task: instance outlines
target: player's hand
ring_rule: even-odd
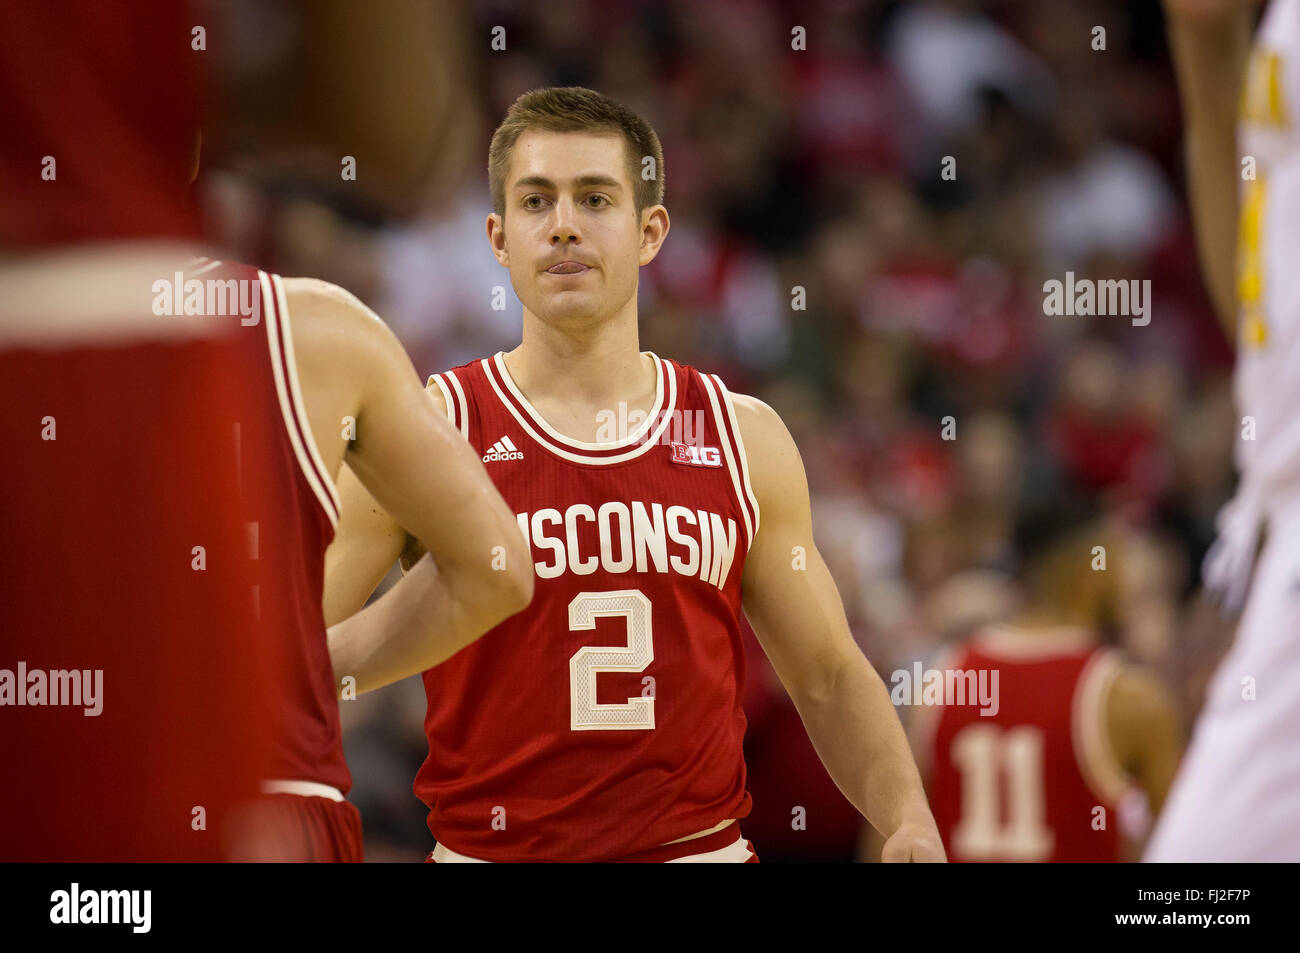
[[[947,862],[946,854],[936,826],[927,808],[924,812],[907,817],[884,843],[881,853],[881,863],[933,862],[938,863]]]

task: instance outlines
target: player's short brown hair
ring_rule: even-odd
[[[506,179],[515,143],[526,130],[539,129],[555,132],[586,132],[619,134],[625,139],[628,164],[634,186],[635,209],[638,215],[644,209],[662,203],[664,192],[664,158],[659,138],[649,123],[635,112],[598,92],[582,87],[550,87],[528,91],[516,99],[493,134],[489,152],[489,178],[494,212],[504,215]],[[653,176],[647,177],[642,174],[645,157],[653,157]]]

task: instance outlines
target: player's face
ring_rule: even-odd
[[[493,215],[488,218],[488,234],[498,260],[510,270],[512,284],[524,307],[547,323],[575,327],[599,323],[619,313],[636,295],[639,266],[652,260],[667,231],[667,213],[660,205],[637,214],[624,137],[615,134],[561,133],[528,130],[517,140],[506,180],[504,217]]]

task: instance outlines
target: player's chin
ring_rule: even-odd
[[[589,323],[599,315],[600,309],[597,297],[587,292],[572,290],[558,292],[548,295],[540,312],[546,315],[549,323],[573,326]]]

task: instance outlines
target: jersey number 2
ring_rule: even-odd
[[[626,703],[601,704],[597,702],[597,675],[601,672],[642,672],[654,659],[650,600],[639,590],[579,593],[569,605],[569,627],[571,631],[594,631],[598,617],[620,617],[626,620],[627,646],[583,646],[569,659],[572,730],[606,730],[651,729],[655,727],[653,697],[629,697]]]

